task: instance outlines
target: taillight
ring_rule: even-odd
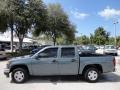
[[[113,65],[115,66],[116,65],[116,61],[114,56],[113,61]]]

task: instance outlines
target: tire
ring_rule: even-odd
[[[11,75],[12,79],[13,82],[18,83],[23,83],[28,80],[28,75],[29,77],[27,70],[26,70],[22,68],[17,68],[13,70]]]
[[[99,70],[93,67],[90,67],[92,68],[89,68],[85,71],[84,76],[84,77],[87,82],[94,83],[98,81],[100,74]]]

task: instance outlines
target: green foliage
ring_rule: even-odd
[[[118,36],[117,39],[117,45],[120,45],[120,36]]]
[[[49,30],[50,37],[51,36],[52,36],[54,44],[55,46],[56,40],[56,39],[60,37],[60,36],[64,36],[65,41],[66,39],[66,44],[71,44],[73,41],[75,37],[75,27],[71,24],[70,23],[68,19],[68,18],[67,14],[63,11],[62,7],[58,4],[49,4],[48,7],[48,16],[49,20],[48,18],[49,25],[48,23],[49,28],[48,26]]]
[[[0,3],[4,3],[3,6],[0,6],[0,29],[2,32],[6,30],[9,26],[12,31],[13,29],[16,34],[19,40],[19,46],[20,44],[19,48],[21,49],[22,47],[22,43],[25,36],[27,35],[28,31],[32,31],[34,29],[40,31],[38,30],[44,31],[46,27],[47,14],[46,11],[47,13],[46,7],[41,0],[4,0],[0,1]]]
[[[115,38],[114,37],[110,37],[109,40],[110,41],[106,44],[115,45]],[[120,36],[119,36],[117,37],[116,38],[117,44],[119,47],[120,43]]]
[[[82,44],[87,45],[85,44],[89,44],[89,37],[88,37],[85,35],[83,35],[82,38]]]
[[[109,40],[109,33],[105,31],[103,27],[99,27],[95,30],[94,34],[91,34],[90,36],[90,40],[92,44],[93,44],[93,43],[98,45],[102,45],[106,44]]]
[[[81,45],[79,44],[85,45],[89,44],[89,41],[90,43],[89,37],[86,36],[86,35],[82,35],[84,36],[78,37],[76,38],[74,42],[74,44]]]
[[[0,32],[5,32],[6,31],[8,27],[6,21],[7,21],[5,13],[0,13]]]
[[[56,39],[60,37],[65,37],[63,38],[68,41],[65,43],[72,43],[73,39],[74,41],[75,33],[75,27],[72,25],[70,23],[68,19],[68,17],[66,13],[65,13],[60,5],[61,4],[49,4],[47,8],[47,12],[48,14],[47,19],[47,23],[46,28],[43,33],[41,31],[41,30],[36,29],[33,34],[35,36],[39,36],[39,34],[44,33],[52,38],[52,39],[54,43],[55,46],[56,43]],[[67,38],[70,37],[72,38]]]
[[[7,17],[6,19],[7,16],[5,10],[6,3],[5,0],[0,0],[0,32],[5,32],[7,30],[7,26],[8,28],[6,21],[7,23]]]

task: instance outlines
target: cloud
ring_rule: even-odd
[[[99,15],[104,18],[107,19],[116,18],[120,17],[120,10],[118,10],[111,8],[108,6],[102,11],[98,12],[98,16]]]
[[[74,10],[72,10],[71,13],[76,19],[81,19],[79,20],[84,19],[90,15],[82,12],[81,12],[77,9]]]

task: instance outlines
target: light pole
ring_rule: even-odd
[[[115,48],[117,46],[117,42],[116,31],[116,26],[118,23],[118,21],[117,21],[113,23],[115,27],[114,26],[115,30]]]

